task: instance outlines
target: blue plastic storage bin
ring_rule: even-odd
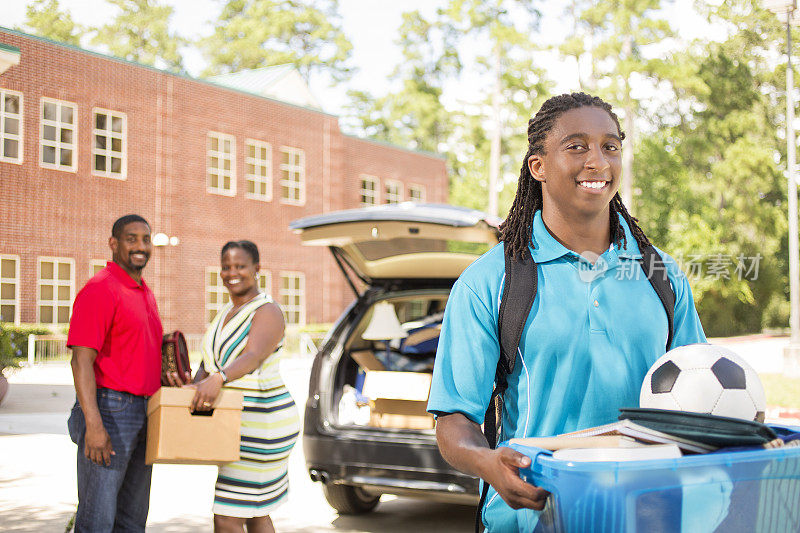
[[[712,533],[800,533],[800,447],[686,456],[682,458],[623,462],[573,462],[558,460],[549,455],[537,454],[538,449],[512,444],[512,448],[534,458],[529,468],[520,470],[521,478],[552,493],[545,511],[523,510],[520,522],[521,530],[533,531],[538,515],[539,523],[535,532],[582,533]]]

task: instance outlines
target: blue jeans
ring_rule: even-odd
[[[109,466],[95,464],[84,455],[86,425],[83,413],[77,401],[73,407],[68,422],[70,437],[78,445],[77,460],[78,507],[75,525],[75,533],[94,532],[144,532],[149,508],[149,498],[152,467],[145,464],[147,398],[103,388],[97,390],[97,403],[104,426],[110,437],[114,453]]]

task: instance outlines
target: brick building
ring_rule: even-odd
[[[298,324],[333,321],[352,296],[327,250],[300,247],[298,238],[287,229],[290,221],[303,216],[364,205],[411,200],[447,202],[447,177],[445,159],[342,134],[336,116],[212,83],[183,77],[0,27],[0,311],[5,321],[66,324],[76,291],[111,257],[107,244],[111,224],[120,215],[135,212],[149,220],[154,234],[163,233],[167,244],[156,247],[144,275],[157,296],[165,328],[199,333],[227,295],[218,278],[219,250],[227,240],[247,238],[257,243],[261,252],[262,285],[283,307],[289,323]]]

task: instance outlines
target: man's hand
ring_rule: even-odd
[[[512,509],[529,508],[540,511],[544,508],[549,492],[526,482],[519,477],[519,468],[524,468],[530,465],[532,459],[508,447],[502,447],[491,451],[489,464],[487,464],[484,480],[489,483]]]
[[[167,372],[165,376],[166,376],[166,382],[161,385],[175,387],[180,387],[191,382],[191,376],[189,372],[184,372],[184,375],[182,376],[176,372]]]
[[[111,439],[101,422],[99,425],[91,426],[87,425],[85,434],[84,453],[87,458],[98,465],[102,465],[109,466],[111,462],[111,456],[116,454],[112,448]]]
[[[549,493],[522,480],[519,476],[519,468],[530,466],[530,458],[510,448],[502,447],[494,450],[490,449],[479,425],[460,413],[451,413],[438,416],[436,428],[437,443],[444,459],[456,469],[479,477],[490,484],[507,504],[514,509],[525,508],[540,510],[544,508]]]

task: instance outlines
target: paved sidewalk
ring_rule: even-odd
[[[67,435],[66,420],[75,398],[69,365],[61,364],[22,369],[11,377],[9,394],[0,408],[0,488],[0,531],[39,532],[62,533],[77,504],[75,464],[76,448]],[[326,503],[319,483],[313,483],[308,477],[302,452],[302,441],[298,441],[290,458],[290,489],[288,501],[272,515],[277,530],[282,533],[336,531],[341,533],[431,531],[444,532],[469,531],[474,519],[474,507],[442,504],[414,499],[384,496],[375,512],[355,517],[340,516]],[[154,465],[147,531],[155,533],[197,533],[212,531],[211,505],[217,468],[213,466],[179,465]],[[302,414],[307,395],[310,360],[287,359],[282,362],[281,373]]]
[[[75,397],[68,364],[56,364],[22,369],[10,377],[11,387],[0,412],[0,531],[61,532],[74,511],[77,501],[75,482],[76,448],[67,435],[66,420]],[[385,496],[375,512],[359,517],[339,517],[324,499],[319,483],[311,483],[306,471],[300,440],[290,458],[291,489],[287,503],[271,515],[279,532],[285,533],[318,531],[399,533],[409,531],[468,531],[472,529],[474,508]],[[211,506],[216,469],[212,466],[154,465],[148,532],[193,533],[211,531]],[[743,338],[711,339],[714,343],[726,345],[744,357],[759,373],[780,373],[782,366],[782,351],[788,340],[784,337],[752,336]],[[307,395],[310,360],[285,359],[281,368],[282,375],[301,412]],[[767,412],[768,420],[800,426],[800,413],[788,418],[782,410],[772,409]]]

